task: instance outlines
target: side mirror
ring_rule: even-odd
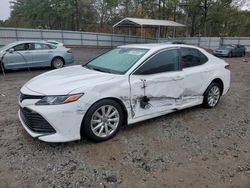
[[[14,53],[15,49],[13,48],[11,48],[7,51],[10,53]]]

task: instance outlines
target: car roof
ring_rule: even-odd
[[[20,44],[25,43],[40,43],[51,44],[45,41],[40,41],[36,40],[38,41],[32,40],[26,40],[22,41],[18,41],[11,43],[16,45]]]
[[[237,44],[224,44],[221,46],[237,46]]]
[[[167,48],[180,47],[187,47],[199,49],[201,48],[195,46],[183,44],[175,44],[159,43],[150,43],[148,44],[132,44],[119,46],[119,47],[126,48],[139,48],[153,50],[158,50]]]

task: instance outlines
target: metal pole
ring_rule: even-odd
[[[18,32],[16,27],[15,30],[16,39],[18,42]]]
[[[41,28],[40,32],[41,36],[41,40],[43,40],[44,39],[43,34],[43,30]]]
[[[80,33],[81,39],[81,46],[83,46],[83,32]]]
[[[158,32],[157,37],[160,38],[161,28],[162,27],[158,26]]]
[[[96,34],[97,46],[98,49],[99,47],[99,34]]]
[[[143,26],[141,24],[141,43],[142,41],[142,34]]]

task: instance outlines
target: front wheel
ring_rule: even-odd
[[[203,105],[208,108],[214,108],[218,103],[220,99],[221,93],[221,87],[218,83],[214,82],[212,83],[211,83],[204,94],[204,96]]]
[[[104,99],[94,104],[87,112],[83,122],[81,133],[85,136],[91,140],[96,141],[105,141],[112,138],[119,130],[121,125],[122,125],[123,119],[123,112],[121,107],[120,104],[113,100],[108,99]]]

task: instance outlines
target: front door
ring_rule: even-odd
[[[25,68],[30,67],[30,63],[31,64],[33,59],[32,58],[32,53],[31,44],[29,43],[22,43],[24,44],[19,44],[13,47],[14,51],[15,52],[10,53],[7,53],[4,59],[4,65],[6,69],[12,69]]]
[[[182,102],[183,87],[182,82],[184,78],[183,73],[180,68],[179,55],[179,49],[167,49],[159,52],[154,55],[140,66],[130,77],[131,97],[132,118],[139,118],[145,116],[156,115],[160,113],[165,112],[171,111],[180,106]]]

